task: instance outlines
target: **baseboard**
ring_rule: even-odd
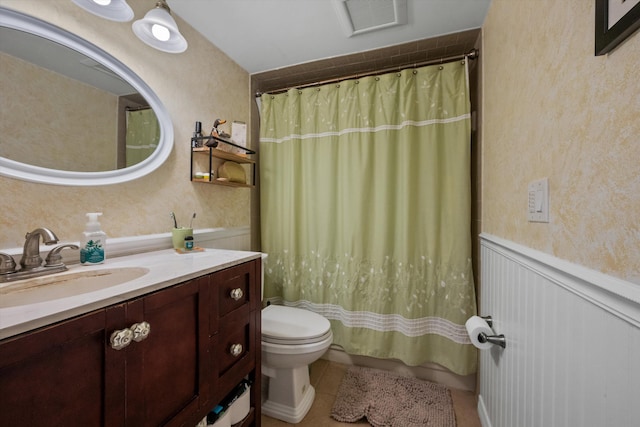
[[[487,412],[482,395],[478,395],[478,402],[477,407],[478,413],[482,427],[492,427],[492,425]]]
[[[342,364],[367,367],[395,372],[400,374],[435,382],[451,388],[468,391],[475,392],[476,388],[476,375],[461,376],[456,374],[437,364],[428,364],[420,366],[408,366],[400,361],[393,359],[379,359],[366,356],[352,355],[345,352],[340,346],[332,345],[322,357],[323,359]]]

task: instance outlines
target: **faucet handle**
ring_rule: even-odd
[[[55,266],[64,265],[62,261],[62,256],[60,253],[64,248],[79,249],[79,246],[74,244],[64,244],[54,247],[49,253],[46,258],[45,263],[45,267],[50,267]]]
[[[16,269],[16,263],[12,256],[9,255],[4,253],[0,253],[0,274],[7,274],[15,271]]]

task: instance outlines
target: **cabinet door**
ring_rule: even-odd
[[[124,376],[107,377],[103,374],[108,365],[116,369],[122,366],[124,359],[119,355],[105,351],[105,344],[108,340],[109,319],[116,319],[124,313],[123,305],[101,310],[15,337],[7,339],[0,344],[0,426],[123,426],[123,394],[117,391],[123,390]]]
[[[211,378],[211,369],[207,363],[208,329],[209,322],[207,305],[209,288],[209,275],[199,278],[127,303],[127,319],[129,323],[147,322],[150,326],[150,332],[147,338],[139,342],[134,342],[125,349],[127,353],[127,425],[136,427],[168,425],[180,425],[202,411],[209,389],[204,383]]]

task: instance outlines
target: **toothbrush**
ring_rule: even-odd
[[[170,217],[173,219],[174,223],[174,228],[178,228],[177,222],[174,212],[170,212]]]
[[[189,228],[191,229],[193,228],[192,226],[194,218],[195,220],[196,214],[195,212],[194,212],[190,221],[190,225]]]

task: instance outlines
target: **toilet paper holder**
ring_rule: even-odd
[[[506,348],[506,339],[504,334],[496,335],[488,335],[482,332],[478,336],[478,340],[482,343],[488,342],[495,345],[498,345],[503,348]],[[487,323],[489,327],[493,328],[493,321],[491,316],[481,316]]]

